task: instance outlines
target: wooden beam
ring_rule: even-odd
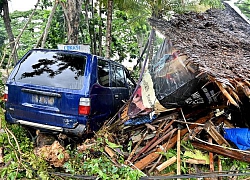
[[[250,154],[235,150],[231,149],[228,149],[224,147],[221,147],[204,143],[194,142],[190,143],[196,148],[202,150],[215,153],[227,157],[237,160],[246,162],[250,162]]]

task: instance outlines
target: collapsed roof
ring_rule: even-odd
[[[249,71],[250,67],[250,25],[230,6],[225,3],[225,9],[222,10],[218,9],[210,9],[203,13],[196,13],[192,12],[174,16],[174,18],[169,21],[162,19],[149,19],[152,26],[168,38],[170,39],[173,44],[174,48],[187,55],[190,60],[199,64],[202,70],[215,77],[241,79],[250,80],[250,75]]]

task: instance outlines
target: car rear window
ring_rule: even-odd
[[[36,85],[58,87],[62,88],[75,89],[81,89],[83,85],[83,78],[86,61],[87,57],[83,55],[66,53],[67,52],[46,51],[42,51],[36,50],[31,52],[21,63],[17,65],[12,75],[11,79],[19,82]]]

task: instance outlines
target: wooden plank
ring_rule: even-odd
[[[146,123],[145,125],[147,128],[152,130],[153,132],[156,131],[156,128],[150,124]]]
[[[157,148],[157,150],[156,151],[151,153],[139,161],[135,163],[135,166],[139,169],[141,170],[148,166],[148,164],[149,164],[156,160],[160,155],[158,152],[162,152],[162,149],[161,148]],[[163,145],[163,149],[165,147],[166,150],[171,149],[176,143],[177,137],[173,137],[175,138],[172,138],[168,144],[169,144],[166,148],[166,144]]]
[[[227,157],[237,160],[246,162],[250,162],[250,154],[248,153],[244,153],[244,152],[231,149],[227,149],[226,147],[221,147],[213,145],[208,144],[206,143],[192,142],[191,144],[196,148],[202,150],[215,153]]]
[[[185,162],[191,164],[204,164],[205,165],[206,164],[206,160],[200,159],[186,159]]]
[[[157,171],[160,171],[158,172],[162,171],[162,170],[176,162],[177,159],[176,156],[174,156],[168,160],[164,162],[160,165],[156,167]]]
[[[237,107],[239,107],[238,103],[237,103],[227,91],[223,86],[222,83],[221,83],[218,81],[212,78],[214,80],[212,81],[216,83],[220,90],[229,101],[229,102]]]
[[[141,138],[141,139],[136,145],[130,154],[127,160],[128,161],[130,161],[133,156],[140,145],[146,136],[148,132],[149,131],[146,131]]]
[[[158,139],[158,135],[156,135],[152,140],[147,143],[145,147],[141,149],[142,150],[138,152],[131,161],[132,162],[133,162],[143,153],[147,150],[147,148],[151,146],[151,144],[152,144]]]

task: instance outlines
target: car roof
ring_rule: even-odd
[[[125,66],[124,66],[120,63],[115,61],[115,60],[104,58],[106,57],[103,57],[93,54],[85,52],[76,51],[68,50],[54,49],[38,48],[34,48],[32,49],[28,52],[34,51],[38,51],[53,52],[63,52],[71,54],[87,55],[88,56],[95,56],[100,59],[107,61],[109,61],[113,63],[124,67],[125,68]]]

